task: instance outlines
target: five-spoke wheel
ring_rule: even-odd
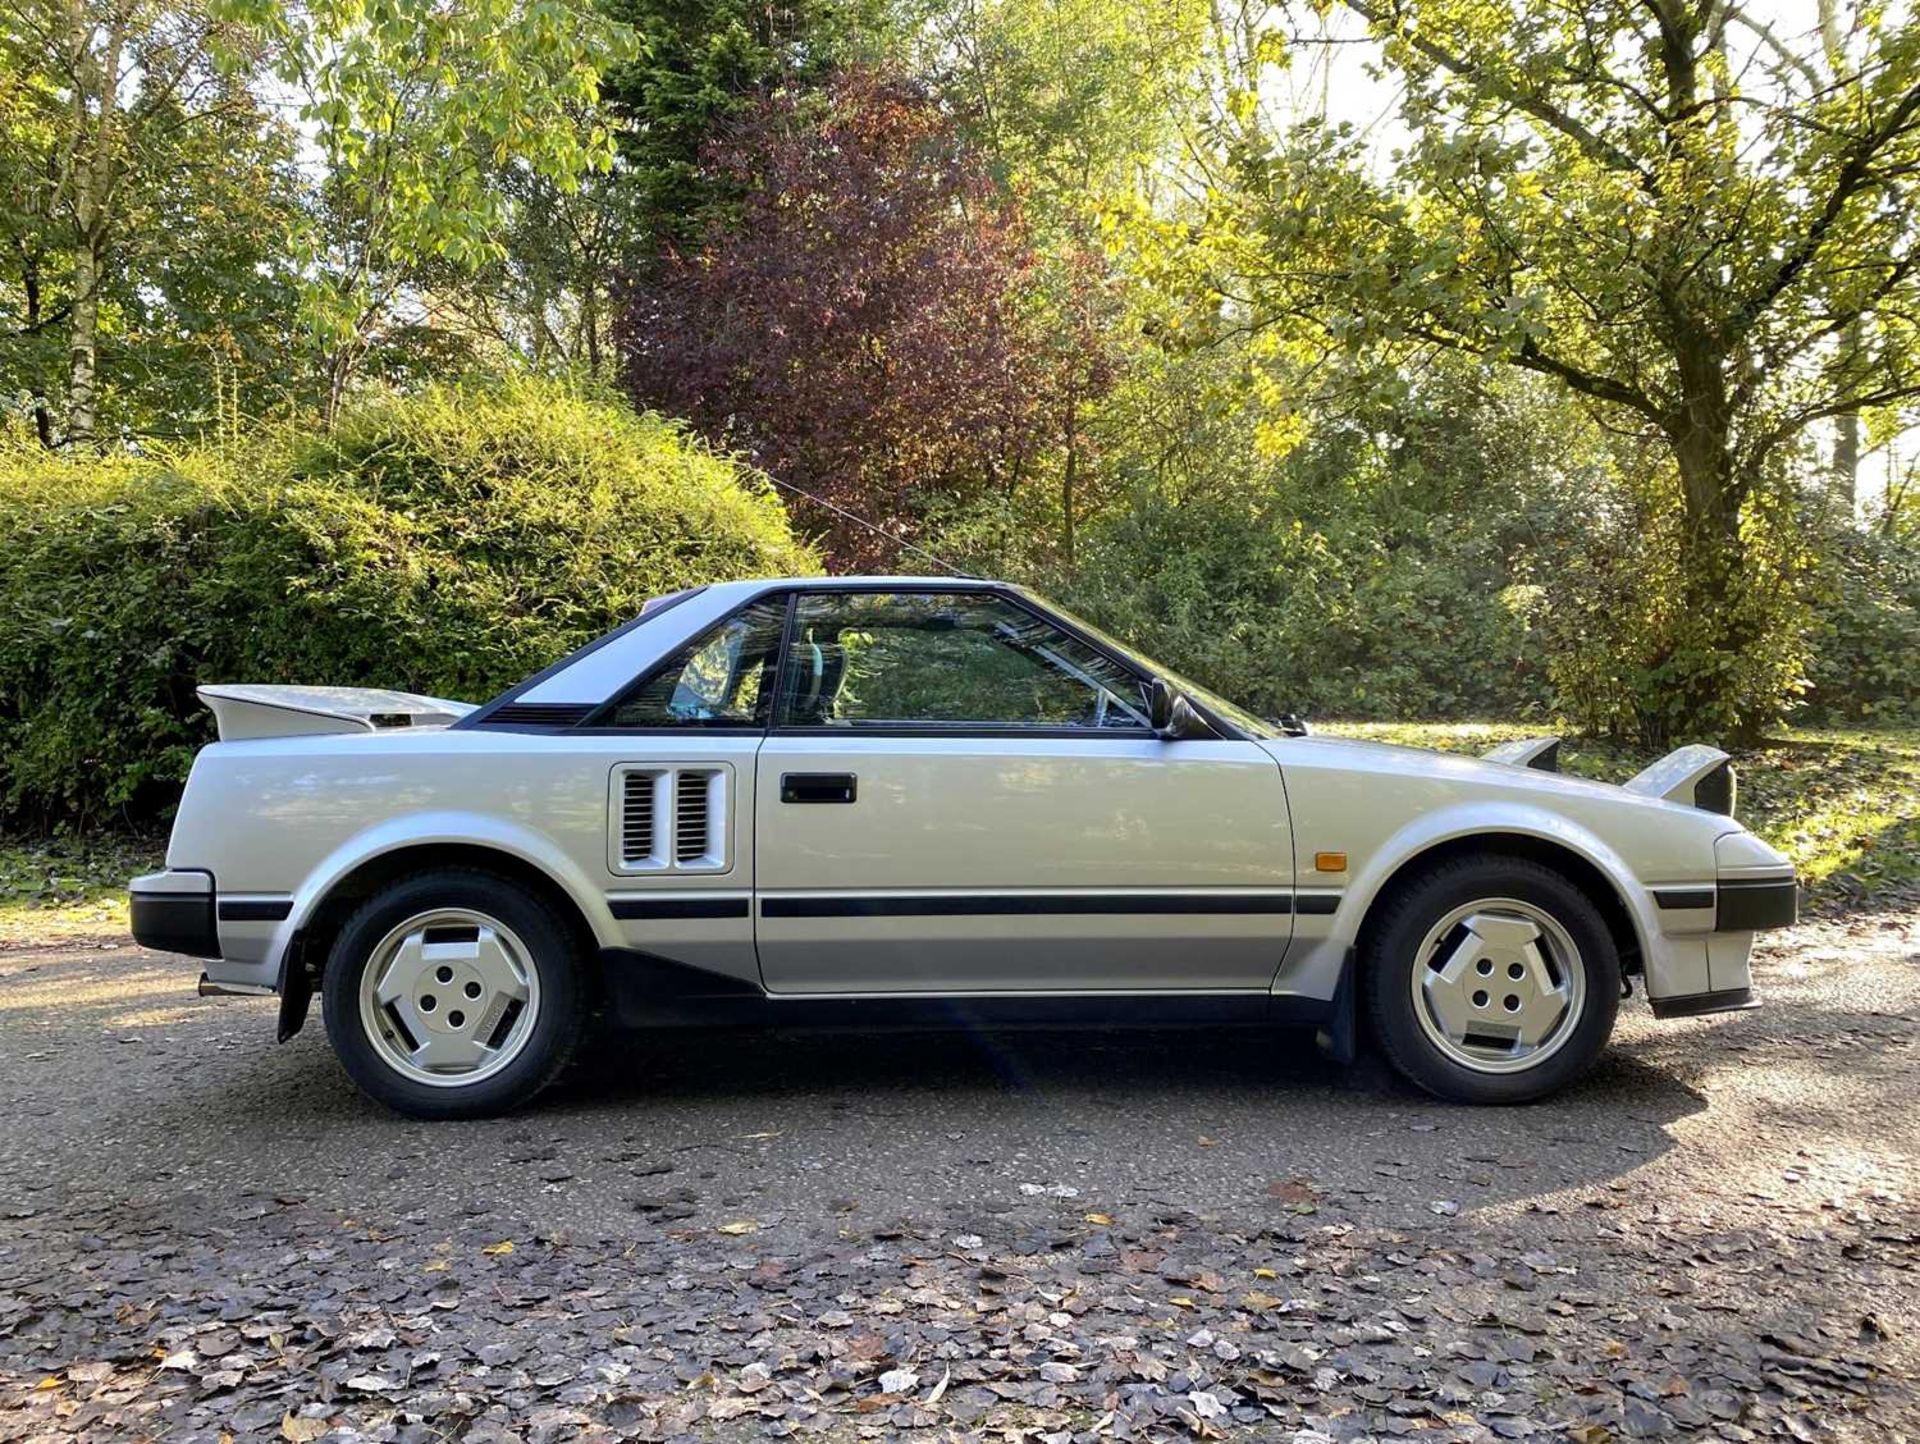
[[[542,899],[506,879],[464,869],[446,869],[399,880],[369,899],[342,927],[329,956],[323,986],[328,1035],[352,1077],[367,1093],[401,1111],[424,1117],[473,1116],[507,1109],[529,1098],[555,1076],[571,1054],[583,1023],[584,996],[569,930]]]
[[[359,997],[362,1024],[383,1060],[401,1075],[431,1086],[458,1086],[476,1082],[511,1064],[533,1033],[540,1009],[539,980],[525,945],[511,929],[487,913],[460,908],[442,908],[409,918],[390,931],[374,948],[370,965],[363,969]]]
[[[1589,896],[1563,874],[1528,859],[1472,855],[1443,863],[1397,888],[1370,926],[1361,966],[1374,1031],[1391,1061],[1412,1080],[1442,1096],[1477,1102],[1518,1102],[1550,1093],[1590,1066],[1611,1033],[1620,994],[1618,951],[1607,925]]]
[[[1535,1067],[1573,1035],[1585,997],[1585,975],[1579,952],[1566,928],[1544,909],[1514,898],[1489,898],[1456,906],[1430,928],[1415,954],[1422,964],[1411,973],[1416,1015],[1431,1042],[1446,1056],[1468,1068],[1489,1072],[1510,1072]]]

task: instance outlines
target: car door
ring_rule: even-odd
[[[1291,838],[1281,776],[1271,756],[1240,739],[1161,741],[1148,726],[1139,674],[1010,593],[955,589],[818,590],[795,595],[773,726],[758,756],[755,793],[756,937],[764,983],[774,993],[1267,990],[1290,935]]]

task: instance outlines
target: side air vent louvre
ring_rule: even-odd
[[[619,831],[619,859],[623,868],[632,869],[659,866],[662,860],[656,826],[660,813],[658,798],[666,777],[663,773],[632,769],[622,774]]]
[[[610,799],[613,821],[608,857],[614,871],[622,873],[673,872],[724,872],[731,866],[727,840],[729,767],[625,765],[615,768]]]
[[[683,772],[677,775],[675,791],[675,861],[680,864],[697,863],[711,854],[709,831],[711,818],[710,797],[714,775]]]
[[[594,705],[586,703],[507,703],[490,714],[481,725],[533,725],[562,727],[576,725],[585,719],[594,709]]]

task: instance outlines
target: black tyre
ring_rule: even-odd
[[[1442,863],[1394,891],[1370,925],[1360,964],[1368,1017],[1386,1056],[1405,1077],[1438,1096],[1463,1103],[1522,1103],[1550,1094],[1587,1071],[1609,1039],[1618,1010],[1621,974],[1617,948],[1601,913],[1581,888],[1550,867],[1524,859],[1475,854]]]
[[[328,956],[322,987],[326,1033],[349,1075],[365,1093],[401,1113],[431,1119],[480,1117],[508,1110],[531,1099],[564,1069],[584,1029],[587,1000],[574,942],[565,923],[544,900],[508,879],[473,869],[447,868],[397,880],[364,903],[344,924]]]

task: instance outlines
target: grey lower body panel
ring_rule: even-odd
[[[1761,1005],[1750,986],[1719,991],[1662,998],[1650,998],[1649,1003],[1655,1017],[1662,1019],[1707,1015],[1716,1013],[1751,1010]]]
[[[630,949],[602,949],[599,955],[611,1013],[625,1027],[756,1026],[806,1029],[1160,1027],[1262,1025],[1323,1027],[1350,1052],[1352,1030],[1341,1022],[1342,997],[1324,1000],[1246,990],[846,994],[771,994],[754,985]]]

